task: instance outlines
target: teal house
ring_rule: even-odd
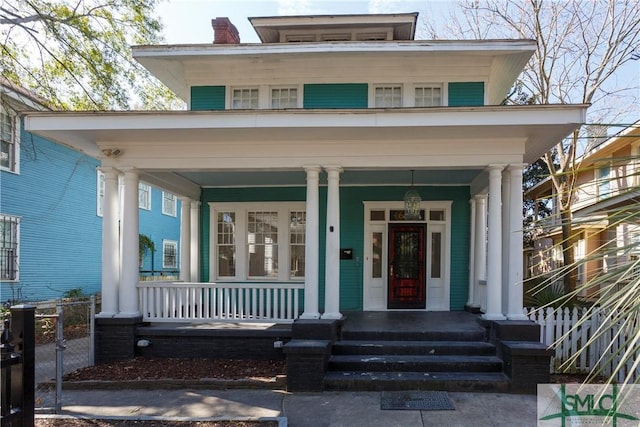
[[[242,44],[236,28],[225,18],[213,19],[214,44],[133,46],[133,56],[188,104],[188,111],[134,112],[28,112],[25,127],[39,136],[68,143],[81,152],[99,159],[105,183],[102,235],[102,311],[97,317],[163,322],[260,321],[291,322],[297,319],[340,319],[344,312],[391,311],[481,311],[485,320],[522,319],[522,170],[585,121],[585,105],[506,105],[505,97],[536,49],[533,40],[484,40],[472,41],[414,40],[417,13],[404,14],[273,17],[249,18],[262,43]],[[138,188],[141,181],[174,194],[180,203],[179,280],[139,282],[137,238],[140,232]]]

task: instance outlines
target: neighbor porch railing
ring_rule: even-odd
[[[139,294],[139,302],[144,321],[163,322],[201,322],[214,321],[237,322],[263,322],[286,323],[291,322],[299,316],[304,287],[304,283],[273,282],[263,283],[216,283],[160,282],[139,282],[137,286]]]
[[[551,365],[551,373],[578,372],[587,372],[598,370],[605,376],[614,376],[618,382],[622,382],[628,374],[633,381],[640,381],[640,368],[633,366],[633,362],[640,357],[640,348],[635,348],[635,355],[616,372],[616,368],[620,363],[622,349],[626,348],[637,333],[638,324],[623,325],[619,322],[610,321],[606,310],[595,308],[593,313],[586,317],[587,309],[570,308],[558,309],[549,308],[541,309],[525,308],[525,314],[532,320],[540,325],[540,341],[553,349],[555,353]],[[570,357],[577,354],[578,349],[582,349],[579,356],[569,364]],[[590,339],[599,328],[602,333],[597,339]]]

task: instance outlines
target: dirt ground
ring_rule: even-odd
[[[85,380],[106,381],[132,381],[139,380],[172,379],[194,380],[203,379],[227,379],[232,380],[254,378],[273,378],[279,375],[284,375],[286,371],[286,365],[284,360],[245,360],[223,359],[175,359],[149,358],[139,357],[134,359],[93,366],[80,369],[64,376],[63,381],[81,381]]]

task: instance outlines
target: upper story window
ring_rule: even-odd
[[[177,207],[177,199],[175,195],[171,193],[162,191],[162,195],[163,199],[162,206],[162,213],[166,215],[172,216],[176,217]]]
[[[18,116],[14,113],[8,110],[4,105],[0,105],[0,169],[18,173],[19,140],[18,123]]]
[[[402,107],[402,87],[399,85],[396,86],[376,86],[374,90],[374,107]]]
[[[597,200],[601,200],[611,196],[612,189],[611,186],[611,167],[610,163],[606,163],[598,166],[598,167],[595,171],[596,175],[597,189]]]
[[[441,87],[437,86],[422,86],[415,88],[414,101],[415,106],[417,107],[442,106],[442,98]]]
[[[297,88],[293,87],[289,87],[287,88],[271,88],[271,108],[275,109],[292,108],[298,108],[298,92]]]
[[[151,194],[152,190],[150,185],[140,182],[138,190],[139,202],[139,208],[147,210],[151,210]]]
[[[5,281],[11,281],[18,280],[19,266],[18,252],[19,246],[19,218],[14,216],[0,215],[0,280]]]
[[[232,90],[231,109],[257,109],[259,105],[259,88],[237,88]]]

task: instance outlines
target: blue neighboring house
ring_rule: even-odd
[[[27,111],[47,111],[46,102],[34,94],[1,78],[0,83],[0,133],[1,141],[0,164],[0,301],[6,302],[51,300],[68,295],[70,291],[79,290],[84,294],[93,294],[101,291],[102,212],[103,183],[99,169],[101,161],[69,147],[62,141],[52,141],[24,130],[21,113]],[[179,256],[180,203],[174,195],[140,183],[140,233],[153,239],[155,250],[153,262],[149,254],[145,255],[141,270],[155,270],[177,275]]]

